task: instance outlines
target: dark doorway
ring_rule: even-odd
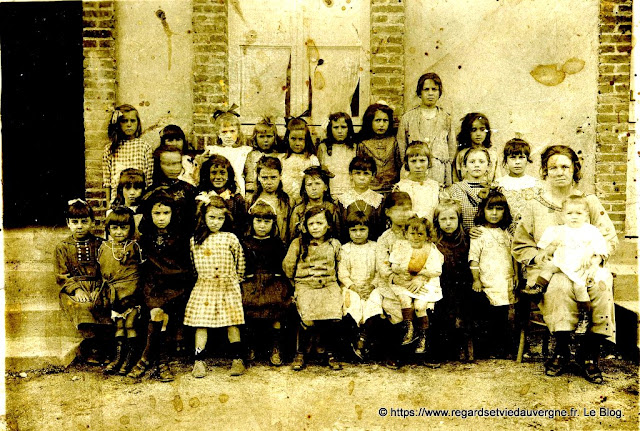
[[[2,75],[1,111],[2,119],[3,218],[5,227],[42,226],[56,226],[64,223],[64,208],[69,199],[84,196],[83,70],[82,35],[82,2],[66,2],[0,3],[0,32]]]

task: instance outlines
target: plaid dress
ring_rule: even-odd
[[[191,251],[194,264],[198,277],[186,307],[184,325],[195,327],[224,327],[245,324],[240,285],[245,273],[245,259],[242,247],[236,236],[228,232],[218,232],[209,235],[200,246],[191,238]]]
[[[105,147],[103,155],[103,187],[110,187],[112,197],[116,197],[116,192],[121,173],[124,169],[131,168],[141,169],[144,173],[147,187],[151,185],[153,170],[153,160],[151,147],[142,139],[137,138],[123,141],[113,155],[110,150],[110,143]]]
[[[463,228],[467,234],[474,225],[474,220],[478,210],[479,205],[482,199],[477,195],[482,189],[487,188],[485,184],[463,180],[449,187],[448,192],[453,200],[457,202],[461,205],[463,220]]]

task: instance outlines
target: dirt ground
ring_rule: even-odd
[[[241,377],[228,377],[229,360],[207,360],[209,374],[202,380],[190,376],[191,365],[187,361],[173,363],[177,378],[173,383],[162,383],[148,376],[136,383],[125,377],[104,377],[97,367],[73,365],[64,370],[30,373],[25,377],[12,374],[6,377],[7,403],[6,427],[12,430],[177,430],[213,429],[298,430],[468,429],[615,430],[638,430],[638,384],[637,365],[615,358],[601,361],[606,383],[595,386],[573,372],[554,378],[543,376],[541,359],[518,364],[509,360],[480,360],[473,364],[447,363],[436,369],[419,366],[406,366],[396,371],[375,364],[359,365],[345,364],[343,371],[331,371],[319,365],[312,365],[300,372],[294,372],[289,367],[275,368],[262,364],[254,365]],[[426,417],[426,409],[456,409],[485,409],[485,416],[492,409],[526,409],[540,412],[547,409],[566,411],[572,417]],[[417,416],[401,418],[402,410]],[[381,409],[386,409],[386,416],[381,416]]]

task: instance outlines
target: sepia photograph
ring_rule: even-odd
[[[4,385],[0,391],[0,430],[366,430],[425,429],[638,430],[639,424],[638,173],[640,158],[635,128],[638,116],[637,7],[632,0],[129,0],[0,1],[1,241],[3,259],[2,320]]]

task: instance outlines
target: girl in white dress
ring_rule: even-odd
[[[494,341],[497,348],[496,352],[499,357],[510,352],[506,349],[510,348],[510,337],[509,322],[513,315],[513,306],[517,301],[514,291],[515,287],[515,272],[513,260],[511,254],[511,245],[512,237],[508,231],[512,218],[506,198],[501,192],[491,188],[486,198],[481,201],[475,220],[480,236],[471,240],[468,260],[473,278],[472,289],[476,292],[484,292],[490,305],[486,311],[490,326],[491,337]]]

